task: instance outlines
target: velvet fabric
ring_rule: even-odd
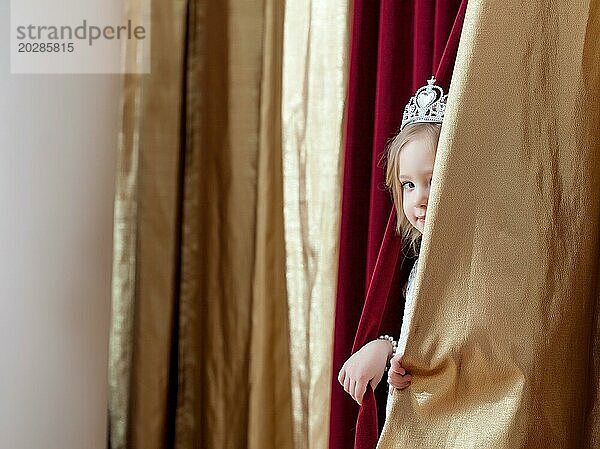
[[[391,0],[377,2],[358,0],[354,2],[350,59],[339,266],[334,343],[330,430],[330,449],[354,447],[360,449],[374,448],[377,442],[379,418],[374,393],[369,387],[359,412],[359,407],[337,382],[337,375],[347,357],[380,334],[399,335],[402,312],[401,287],[411,267],[410,261],[405,261],[400,240],[394,232],[396,219],[389,192],[385,188],[385,164],[381,159],[387,143],[398,129],[404,106],[417,89],[435,72],[439,83],[447,89],[449,85],[467,0],[398,2]],[[380,400],[380,416],[387,385],[382,381]]]

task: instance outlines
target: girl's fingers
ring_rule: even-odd
[[[398,383],[390,384],[393,388],[402,390],[409,386],[412,383],[410,382],[401,382],[403,383]]]
[[[408,375],[402,376],[395,374],[390,373],[388,377],[388,384],[398,389],[402,389],[406,388],[410,384],[412,380],[412,376]]]
[[[355,393],[355,397],[359,405],[361,405],[363,400],[363,398],[367,388],[367,383],[362,381],[361,382],[357,382],[356,387]]]
[[[388,381],[395,382],[409,381],[412,380],[412,376],[409,374],[401,375],[397,373],[390,371],[388,375]]]
[[[356,380],[352,380],[350,384],[350,392],[349,390],[350,395],[354,398],[354,400],[358,402],[355,394],[356,392],[356,384],[357,384]]]
[[[344,380],[344,390],[349,393],[350,393],[350,380],[351,382],[350,376],[346,376]]]
[[[390,395],[393,391],[394,390],[403,390],[409,386],[410,386],[411,383],[409,382],[403,382],[405,383],[395,384],[390,384],[389,387]]]
[[[400,356],[396,355],[397,356],[392,357],[390,361],[390,370],[394,372],[398,373],[402,375],[406,374],[405,370],[401,365],[402,358]]]
[[[344,384],[345,374],[345,370],[346,369],[342,368],[339,373],[338,375],[338,379],[339,383],[343,386]]]

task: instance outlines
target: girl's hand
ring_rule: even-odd
[[[402,390],[409,386],[413,377],[401,366],[402,359],[400,355],[394,355],[390,361],[390,368],[388,373],[389,395],[393,393],[394,389],[398,389]]]
[[[346,392],[350,394],[356,402],[360,405],[369,383],[374,391],[383,376],[387,361],[392,353],[392,346],[390,342],[382,339],[378,339],[368,343],[350,357],[345,363],[341,369],[338,376],[338,380]]]

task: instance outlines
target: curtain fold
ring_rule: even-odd
[[[283,201],[282,136],[281,110],[282,94],[284,3],[276,0],[270,0],[265,3],[263,46],[265,55],[262,67],[260,114],[257,196],[257,229],[255,241],[255,252],[253,290],[254,303],[252,321],[252,337],[250,349],[250,384],[255,386],[250,399],[250,420],[248,428],[248,447],[256,449],[267,448],[292,448],[294,423],[292,413],[289,316],[286,285]],[[274,368],[282,371],[284,375],[273,375]]]
[[[407,275],[410,266],[406,265],[389,279],[379,285],[369,283],[377,264],[396,264],[393,260],[377,260],[391,209],[391,197],[384,187],[384,165],[381,160],[385,145],[399,127],[404,106],[416,88],[423,84],[434,73],[440,62],[460,5],[460,1],[429,1],[399,2],[388,0],[372,2],[358,0],[353,3],[353,16],[348,98],[339,263],[335,325],[330,432],[329,444],[332,449],[352,447],[354,443],[354,424],[357,418],[358,407],[337,383],[337,373],[351,353],[369,284],[374,289],[372,295],[389,287],[400,297],[399,283],[403,275]],[[381,334],[399,334],[401,317],[401,301],[390,301],[381,328]],[[399,242],[396,247],[385,250],[400,263]],[[375,417],[371,424],[377,426]]]
[[[180,3],[167,6],[154,5],[154,12],[159,12],[151,23],[153,35],[161,37],[162,43],[152,47],[152,76],[125,75],[123,84],[115,208],[112,304],[109,371],[110,393],[109,398],[110,442],[111,448],[161,447],[166,435],[167,386],[169,382],[169,356],[172,333],[173,301],[164,299],[173,297],[177,230],[176,218],[178,209],[176,201],[179,155],[182,61],[182,51],[161,52],[162,48],[183,49],[185,5]],[[129,43],[126,49],[129,66],[137,64],[136,55],[146,54],[145,49]],[[131,14],[144,13],[143,1],[131,1],[128,5]],[[160,95],[148,95],[149,90]]]
[[[347,46],[349,7],[347,0],[334,0],[323,2],[300,0],[286,0],[283,75],[283,100],[281,109],[283,120],[286,269],[290,322],[294,427],[295,448],[326,448],[328,439],[331,385],[331,361],[337,268],[342,161],[342,135],[347,77]]]
[[[511,448],[594,448],[599,446],[598,395],[598,288],[600,213],[600,100],[600,3],[594,0],[567,4],[558,2],[532,3],[470,0],[468,7],[437,157],[427,222],[415,287],[415,308],[404,359],[405,368],[414,374],[411,387],[393,395],[379,445],[381,449],[402,447]]]

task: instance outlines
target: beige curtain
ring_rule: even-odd
[[[110,372],[110,443],[112,448],[259,448],[326,447],[330,380],[329,359],[333,321],[338,203],[347,6],[341,2],[319,7],[309,1],[284,4],[276,0],[215,2],[204,0],[168,2],[155,0],[152,4],[151,74],[124,77],[116,204]],[[286,160],[300,161],[291,166],[286,162],[286,182],[294,182],[303,197],[290,198],[287,188],[286,211],[294,210],[285,229],[290,245],[284,243],[284,181],[282,140],[285,135]],[[305,76],[309,93],[294,99],[294,105],[284,99],[283,80],[289,91]],[[139,64],[147,49],[128,44],[125,64]],[[142,0],[127,1],[131,15],[142,14]],[[315,32],[334,49],[315,49],[317,37],[303,38]],[[309,277],[304,275],[291,253],[308,261]],[[301,120],[297,142],[288,138]],[[293,298],[288,309],[287,288],[291,287]],[[293,284],[292,278],[310,285],[303,287]],[[290,60],[305,61],[295,67]],[[309,106],[305,115],[296,111]]]
[[[123,84],[115,208],[113,265],[112,312],[109,364],[109,407],[110,443],[112,448],[160,447],[166,436],[166,410],[174,300],[177,287],[175,282],[177,221],[177,203],[181,114],[181,87],[185,26],[185,4],[181,2],[168,6],[152,5],[155,15],[150,26],[156,42],[152,50],[152,75],[125,75]],[[146,50],[135,45],[136,41],[127,41],[126,66],[139,64],[138,55],[147,54]],[[143,10],[142,1],[131,1],[127,3],[129,15],[135,20]],[[166,52],[165,47],[178,50]]]
[[[470,0],[468,8],[435,168],[437,181],[432,190],[430,220],[427,225],[416,285],[416,304],[404,361],[414,376],[411,388],[393,395],[379,448],[600,448],[598,287],[600,203],[600,2],[593,0],[577,2],[537,2]]]
[[[289,352],[284,263],[280,127],[282,6],[278,1],[214,2],[192,1],[188,2],[153,2],[151,75],[125,78],[123,122],[115,231],[114,309],[111,350],[111,442],[113,448],[243,448],[292,447]],[[136,59],[137,52],[130,52],[126,57]]]
[[[283,124],[286,269],[291,332],[292,392],[294,420],[294,439],[296,449],[324,449],[328,447],[333,333],[337,273],[343,144],[342,139],[343,119],[346,91],[349,4],[348,0],[330,0],[326,2],[302,0],[286,0],[283,72],[283,101],[282,106]]]

